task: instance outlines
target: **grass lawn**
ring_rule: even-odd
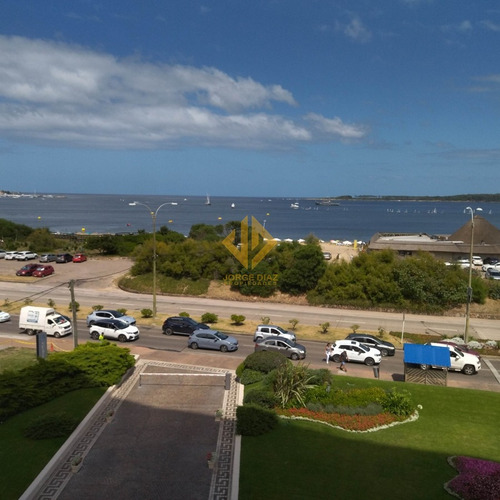
[[[7,370],[17,371],[37,363],[36,350],[29,348],[18,348],[13,347],[0,350],[0,373]]]
[[[271,499],[322,499],[326,498],[367,499],[450,499],[450,495],[443,489],[443,484],[455,476],[456,472],[447,462],[447,456],[464,455],[500,462],[500,438],[497,431],[500,403],[500,393],[451,388],[425,386],[414,384],[397,384],[399,390],[403,388],[411,392],[414,402],[423,406],[418,421],[375,432],[360,434],[334,429],[325,425],[298,421],[282,421],[276,431],[257,437],[244,437],[242,443],[240,486],[240,500],[260,498]],[[380,385],[386,388],[396,385],[389,382],[342,377],[338,386],[363,387]]]
[[[0,482],[0,499],[5,500],[15,500],[21,495],[65,441],[64,437],[52,439],[36,440],[25,438],[22,432],[23,428],[32,420],[38,416],[63,412],[76,418],[82,420],[103,394],[107,388],[93,388],[74,391],[45,404],[12,417],[0,425],[0,467],[2,480]]]

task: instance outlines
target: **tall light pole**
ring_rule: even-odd
[[[156,221],[157,215],[159,211],[163,206],[168,205],[173,205],[174,203],[170,202],[166,202],[157,207],[156,210],[151,209],[146,203],[135,201],[130,203],[129,202],[129,206],[135,206],[139,205],[143,206],[148,210],[150,214],[152,219],[153,241],[153,302],[152,309],[153,313],[153,317],[156,317],[157,310],[156,289],[157,276],[156,265],[157,258],[156,243]]]
[[[472,301],[473,292],[472,287],[472,269],[474,237],[474,213],[478,211],[482,211],[482,208],[476,208],[475,210],[467,206],[465,210],[469,212],[471,216],[471,231],[470,246],[469,261],[468,284],[467,292],[466,313],[466,318],[464,336],[464,342],[467,343],[468,339],[469,326],[470,312],[470,305]]]

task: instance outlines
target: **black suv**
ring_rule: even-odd
[[[167,335],[176,334],[187,335],[191,335],[195,330],[202,329],[211,329],[208,325],[201,323],[197,322],[191,318],[187,317],[168,317],[164,322],[162,328],[162,333]]]
[[[379,350],[382,356],[395,356],[395,346],[391,343],[380,339],[374,336],[369,334],[359,333],[352,333],[347,336],[346,339],[353,340],[357,341],[369,347]]]

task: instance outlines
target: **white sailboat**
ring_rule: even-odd
[[[210,204],[211,206],[211,203],[209,195],[207,194],[205,205],[209,206]]]

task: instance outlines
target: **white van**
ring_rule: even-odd
[[[463,352],[451,345],[436,343],[429,343],[427,344],[435,347],[448,348],[450,352],[450,360],[451,366],[447,369],[455,371],[460,371],[468,375],[472,375],[478,372],[481,368],[481,362],[479,357],[473,354]],[[421,365],[422,370],[428,369],[430,365]]]
[[[30,306],[26,306],[21,308],[19,320],[19,328],[29,335],[33,335],[37,333],[44,332],[48,335],[58,338],[72,333],[72,326],[70,322],[51,308]]]

